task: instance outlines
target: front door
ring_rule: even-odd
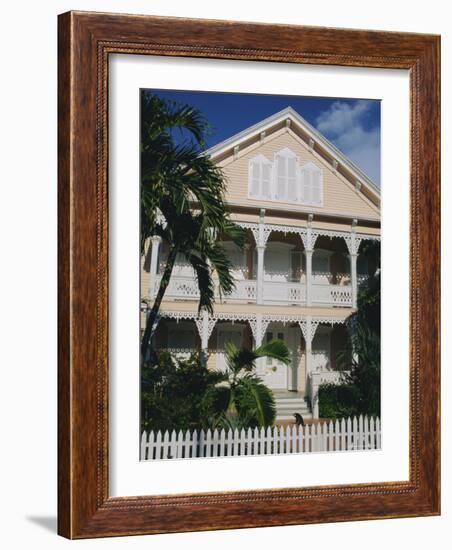
[[[217,368],[222,371],[226,370],[226,362],[224,352],[226,342],[233,342],[239,349],[242,345],[242,335],[243,329],[239,326],[231,326],[227,325],[219,328],[217,332]]]
[[[287,389],[288,379],[288,367],[276,359],[270,358],[264,358],[259,361],[258,374],[269,388],[274,389]],[[275,339],[281,340],[287,343],[287,332],[285,328],[276,326],[268,329],[265,335],[265,342],[267,343]]]

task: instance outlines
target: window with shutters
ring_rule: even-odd
[[[303,203],[314,205],[323,205],[323,191],[322,172],[320,168],[310,161],[309,163],[301,167],[300,173],[301,185],[301,199]]]
[[[259,155],[250,160],[249,167],[249,197],[267,200],[314,205],[320,207],[323,203],[323,193],[322,170],[311,161],[300,168],[297,156],[287,147],[275,153],[273,163],[263,155]]]
[[[266,199],[268,200],[272,198],[272,174],[273,166],[271,161],[262,155],[259,155],[252,159],[249,164],[249,196],[257,198]]]
[[[276,179],[275,199],[280,201],[297,202],[299,197],[298,180],[297,173],[298,169],[296,156],[289,148],[285,148],[275,154]]]

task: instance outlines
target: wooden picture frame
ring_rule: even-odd
[[[59,312],[58,323],[58,388],[59,408],[58,533],[69,538],[78,538],[283,525],[385,518],[437,515],[440,511],[440,435],[439,306],[440,110],[440,37],[431,35],[200,20],[82,12],[70,12],[59,16],[59,125],[58,198],[59,218],[58,273]],[[115,53],[250,60],[361,67],[408,69],[410,73],[411,140],[410,225],[410,434],[409,481],[213,493],[136,497],[109,497],[108,484],[108,106],[107,100],[109,55]]]

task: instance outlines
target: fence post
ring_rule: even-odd
[[[224,428],[222,428],[220,434],[220,448],[219,453],[220,451],[220,456],[225,456],[225,432]]]
[[[366,414],[364,417],[364,449],[370,449],[369,434],[369,420]]]
[[[373,416],[372,415],[369,419],[370,426],[369,430],[370,434],[369,438],[370,440],[370,449],[374,449],[376,448],[375,443],[375,420]]]
[[[301,426],[294,427],[297,431],[297,452],[302,453],[304,450],[304,437],[305,427]]]
[[[213,457],[217,457],[218,455],[218,442],[219,434],[216,428],[213,432],[212,436],[212,440],[213,450],[212,455]]]
[[[292,427],[288,426],[287,429],[287,435],[286,439],[288,446],[290,440],[290,446],[288,451],[285,451],[293,454],[298,452],[297,448],[299,427],[300,429],[301,427],[302,426],[293,425]]]
[[[229,430],[228,432],[227,443],[227,456],[232,456],[233,452],[233,430]]]
[[[346,450],[352,450],[352,421],[350,417],[347,420],[347,425],[346,429],[347,439]]]
[[[203,430],[202,429],[199,435],[198,446],[198,457],[202,457],[201,458],[205,456],[205,440],[206,432]]]
[[[162,458],[165,459],[170,458],[168,457],[169,453],[169,444],[170,446],[169,433],[167,429],[164,434],[163,441],[163,449]]]
[[[210,457],[211,455],[211,446],[212,436],[211,431],[209,428],[206,433],[205,442],[205,457]]]
[[[358,437],[359,443],[358,448],[359,450],[363,450],[365,448],[363,438],[364,432],[363,417],[362,413],[359,417],[358,422],[358,433],[359,433]]]
[[[147,455],[148,446],[147,441],[147,435],[145,431],[143,431],[141,439],[140,452],[140,460],[147,460],[148,456]]]
[[[353,423],[352,421],[353,427],[353,450],[357,450],[359,447],[358,448],[359,443],[357,443],[359,440],[358,421],[357,416],[353,417]]]
[[[234,456],[238,456],[239,454],[239,433],[238,429],[235,429],[234,432],[234,437],[233,454]]]
[[[175,430],[173,430],[171,434],[171,439],[170,448],[171,458],[177,458],[177,434]]]
[[[376,447],[377,449],[381,449],[381,439],[380,424],[380,420],[377,416],[376,421]]]

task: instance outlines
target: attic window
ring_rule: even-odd
[[[297,185],[297,159],[294,153],[287,148],[286,148],[275,155],[276,171],[276,190],[274,198],[277,200],[286,201],[297,201],[297,196],[298,192]]]
[[[300,171],[302,202],[307,204],[318,205],[322,205],[322,184],[321,171],[314,163],[310,162],[302,167]]]
[[[250,161],[249,172],[249,195],[253,197],[265,199],[272,199],[272,163],[264,155],[260,155]]]
[[[249,197],[266,200],[305,204],[321,206],[323,202],[322,171],[316,164],[310,162],[300,167],[297,156],[287,147],[275,153],[273,163],[263,155],[258,155],[249,161]]]

